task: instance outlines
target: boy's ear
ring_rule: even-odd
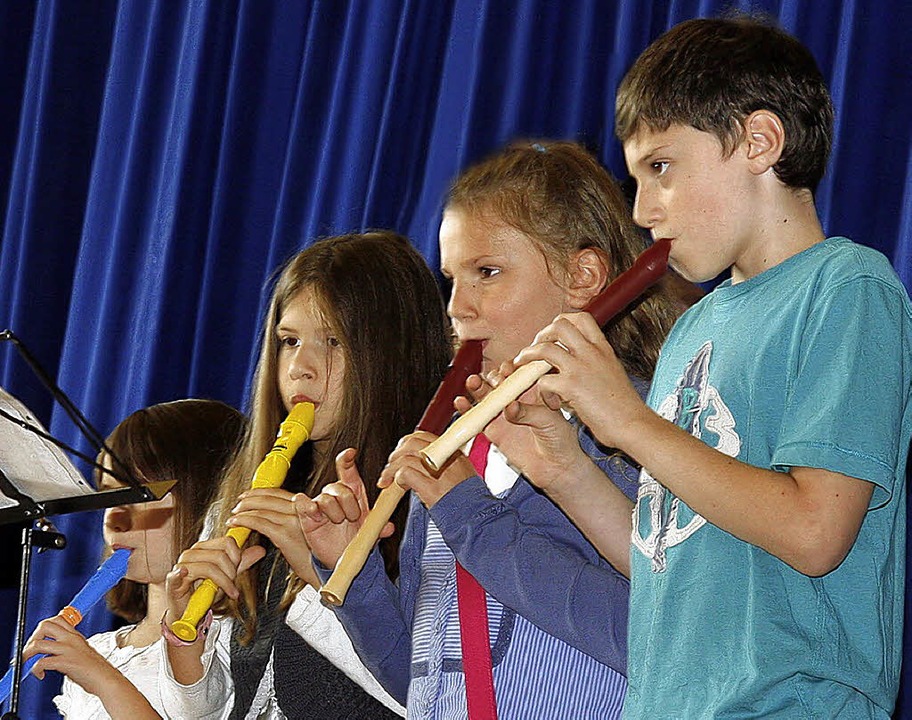
[[[774,113],[768,110],[759,110],[750,114],[744,121],[746,153],[751,170],[758,176],[775,166],[784,151],[785,133],[784,127],[779,117]]]
[[[580,310],[599,294],[608,282],[609,274],[609,267],[607,259],[604,254],[595,248],[586,248],[576,252],[571,258],[568,269],[569,283],[567,290],[568,303],[573,310]]]

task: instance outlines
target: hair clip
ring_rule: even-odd
[[[531,145],[532,149],[538,152],[543,153],[547,152],[547,148],[541,144],[537,142]]]

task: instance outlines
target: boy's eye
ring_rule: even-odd
[[[502,271],[498,268],[486,266],[484,266],[479,268],[479,273],[482,278],[487,279],[497,275]]]
[[[654,172],[658,175],[663,175],[668,168],[669,164],[667,161],[657,161],[652,163],[651,162],[651,167]]]

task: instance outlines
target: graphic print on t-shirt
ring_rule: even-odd
[[[710,384],[710,362],[713,348],[711,341],[704,344],[685,368],[672,393],[660,403],[658,414],[677,425],[721,452],[735,458],[740,451],[741,440],[735,430],[735,419],[716,388]],[[642,554],[651,560],[653,572],[664,572],[666,568],[666,550],[684,541],[706,523],[705,519],[692,511],[650,475],[644,467],[641,473],[637,501],[633,515],[632,543]],[[682,516],[693,516],[687,521]]]

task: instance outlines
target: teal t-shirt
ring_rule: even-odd
[[[831,238],[740,284],[724,283],[688,311],[675,326],[664,347],[649,397],[649,405],[714,448],[755,466],[784,472],[794,466],[823,468],[874,483],[873,496],[857,540],[842,565],[821,578],[806,577],[763,550],[738,539],[708,522],[643,471],[634,515],[629,640],[629,685],[624,718],[667,718],[889,718],[896,698],[901,660],[905,558],[905,468],[912,430],[912,311],[907,294],[883,255],[843,238]]]

